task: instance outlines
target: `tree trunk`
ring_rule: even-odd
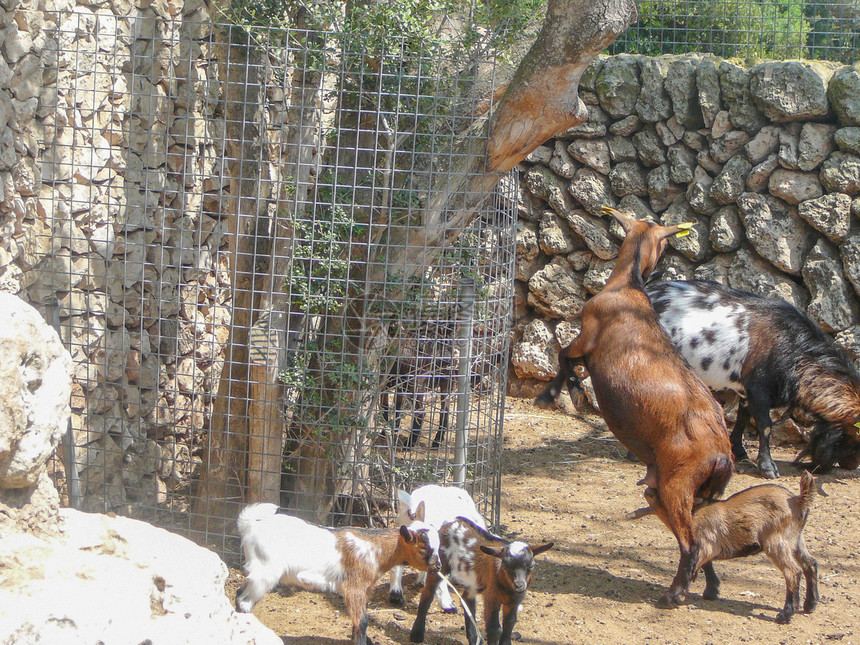
[[[395,298],[388,275],[401,275],[404,292],[410,278],[420,274],[480,214],[499,179],[551,136],[585,121],[588,111],[578,96],[578,83],[587,65],[638,17],[634,0],[549,0],[544,26],[495,109],[477,119],[467,134],[455,143],[457,166],[434,176],[435,185],[428,186],[428,198],[420,226],[390,223],[385,244],[372,240],[367,254],[353,263],[352,280],[366,286],[362,298],[366,304],[381,296],[382,285],[388,283],[387,299]],[[209,449],[194,514],[197,524],[212,528],[218,518],[234,518],[242,499],[267,499],[273,483],[271,455],[278,441],[272,432],[274,385],[269,359],[260,368],[248,369],[247,337],[254,303],[250,266],[238,265],[254,254],[241,246],[256,223],[255,206],[237,196],[255,195],[254,190],[237,185],[231,208],[231,266],[235,266],[234,314],[227,357],[213,417]],[[349,455],[359,455],[364,439],[360,425],[350,429],[350,437],[320,437],[319,429],[309,425],[302,429],[296,496],[305,513],[320,522],[331,507],[337,488],[337,470],[342,472]],[[323,333],[341,335],[353,349],[352,360],[362,361],[373,353],[376,336],[363,319],[363,305],[358,305],[347,317],[344,311],[335,312],[338,320],[323,320]],[[229,123],[250,123],[234,135],[249,146],[261,136],[252,126],[259,121],[241,114],[229,117]],[[261,87],[255,84],[253,95],[234,97],[228,108],[243,111],[243,101],[262,101]],[[259,440],[249,444],[247,415],[259,415],[262,425]],[[259,468],[261,476],[254,479],[253,492],[246,490],[248,465]],[[330,413],[333,401],[320,403],[319,414],[308,414],[308,420]],[[252,155],[236,155],[240,166],[263,158]],[[249,446],[254,455],[249,465],[237,458]],[[338,445],[335,461],[325,448]],[[246,72],[235,64],[229,69],[238,75]],[[353,399],[354,415],[362,403]],[[346,405],[343,399],[333,405]]]

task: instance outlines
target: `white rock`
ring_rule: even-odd
[[[0,293],[0,408],[3,412],[0,416],[0,489],[28,487],[36,484],[46,462],[67,426],[70,408],[72,360],[55,331],[49,326],[35,309],[17,297],[7,293]]]
[[[0,538],[0,558],[4,563],[4,575],[0,583],[0,643],[37,642],[69,645],[99,642],[117,644],[149,642],[155,645],[174,645],[208,643],[279,645],[281,640],[249,614],[235,613],[223,591],[228,569],[214,553],[186,539],[140,521],[62,509],[63,533],[58,538],[40,539],[25,533],[14,533]]]

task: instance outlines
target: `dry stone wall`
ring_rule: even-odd
[[[589,110],[588,121],[555,137],[529,155],[521,167],[523,190],[518,233],[514,344],[512,360],[515,393],[531,381],[551,379],[557,368],[557,353],[577,332],[571,321],[591,295],[599,292],[611,271],[621,242],[621,228],[598,215],[606,204],[667,225],[688,221],[694,223],[690,236],[672,241],[664,263],[668,277],[713,279],[739,289],[782,298],[805,310],[856,359],[860,356],[858,319],[860,286],[860,233],[856,225],[860,212],[860,67],[801,61],[764,62],[748,68],[710,56],[619,56],[596,59],[583,76],[579,91]]]
[[[211,6],[200,0],[111,0],[107,2],[0,0],[0,291],[21,295],[57,326],[73,360],[72,417],[85,510],[129,510],[134,503],[148,506],[187,494],[201,464],[200,452],[210,421],[227,342],[235,276],[229,260],[229,206],[244,177],[236,177],[236,166],[253,173],[254,196],[262,213],[275,207],[271,187],[284,177],[301,175],[287,164],[315,165],[315,138],[295,128],[296,110],[290,110],[296,91],[311,106],[318,88],[296,90],[282,74],[265,95],[265,105],[250,106],[246,117],[259,123],[254,163],[234,164],[236,141],[230,138],[227,67],[239,61]],[[278,73],[268,67],[261,77]]]

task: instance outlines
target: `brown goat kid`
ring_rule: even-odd
[[[801,475],[800,495],[795,495],[783,486],[772,484],[759,485],[737,493],[725,500],[702,505],[693,514],[694,533],[701,544],[696,569],[703,569],[707,583],[702,597],[715,600],[719,595],[720,581],[713,567],[713,561],[743,557],[764,552],[783,574],[786,582],[786,595],[784,608],[776,616],[776,623],[787,624],[800,605],[799,591],[801,571],[806,579],[806,594],[803,608],[806,613],[812,612],[818,604],[819,598],[816,560],[806,550],[803,533],[814,495],[813,476],[806,471]],[[649,487],[645,495],[650,507],[636,512],[631,516],[640,517],[649,510],[659,517],[668,526],[668,519],[655,490]]]
[[[442,571],[455,584],[464,587],[465,627],[469,645],[475,645],[479,640],[476,618],[476,598],[479,593],[483,596],[484,620],[488,645],[511,645],[513,629],[517,619],[518,609],[528,589],[534,564],[534,556],[551,549],[554,543],[532,546],[520,541],[511,542],[488,532],[463,516],[445,524],[439,530]],[[424,639],[427,613],[441,579],[438,573],[430,572],[421,594],[417,614],[410,635],[411,643],[421,643]]]
[[[580,381],[573,368],[583,362],[590,374],[600,410],[611,432],[647,467],[646,484],[656,489],[680,548],[680,563],[670,588],[657,604],[663,608],[673,607],[683,602],[696,567],[700,547],[692,532],[692,512],[695,498],[712,499],[722,494],[733,472],[730,444],[723,411],[699,377],[691,369],[660,326],[644,288],[644,280],[655,267],[670,238],[684,231],[689,225],[667,227],[636,220],[613,209],[603,209],[615,217],[627,233],[612,273],[603,290],[584,304],[581,316],[581,331],[578,337],[559,353],[560,372],[535,403],[546,406],[557,398],[566,380],[572,397],[581,393]]]

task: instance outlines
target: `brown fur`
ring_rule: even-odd
[[[814,361],[810,360],[798,365],[799,379],[805,385],[798,393],[798,403],[807,410],[821,418],[830,421],[838,421],[845,433],[856,439],[860,439],[860,430],[853,425],[860,417],[860,392],[856,383],[837,378]]]
[[[353,643],[372,643],[366,635],[367,621],[367,600],[381,575],[398,565],[409,565],[420,571],[427,571],[429,547],[426,540],[426,533],[413,535],[404,526],[399,529],[387,529],[383,530],[347,528],[333,530],[337,540],[337,549],[341,554],[343,566],[349,573],[341,588],[341,593],[353,626],[352,633]],[[376,547],[376,562],[372,563],[361,553],[356,550],[346,537],[347,532]]]
[[[686,363],[662,329],[643,289],[643,280],[654,268],[670,237],[678,233],[680,227],[665,227],[635,220],[615,211],[611,211],[627,233],[614,268],[603,290],[585,304],[581,316],[581,334],[559,354],[560,372],[537,402],[544,403],[556,397],[563,381],[568,378],[572,394],[579,384],[573,369],[574,362],[583,361],[591,377],[601,412],[610,430],[648,468],[644,482],[656,488],[681,551],[679,568],[670,588],[658,605],[670,608],[683,601],[694,572],[693,564],[699,549],[692,531],[692,510],[696,496],[709,499],[722,495],[732,473],[731,449],[722,409],[705,385]]]
[[[705,598],[718,598],[720,581],[713,568],[712,561],[736,558],[764,552],[783,573],[786,583],[786,595],[785,606],[775,619],[780,623],[788,623],[799,606],[799,589],[801,572],[806,580],[806,595],[803,610],[808,613],[814,610],[818,602],[817,562],[806,550],[803,533],[814,495],[813,477],[805,471],[801,479],[800,494],[796,496],[786,488],[775,484],[760,485],[742,491],[725,500],[702,505],[693,514],[694,533],[701,546],[696,563],[696,570],[704,569],[706,577]],[[669,527],[668,518],[655,489],[647,489],[646,498],[652,511]]]
[[[444,525],[440,531],[442,566],[443,573],[450,575],[455,564],[450,561],[451,548],[456,548],[460,551],[463,544],[468,544],[470,562],[457,561],[452,578],[461,573],[468,576],[473,573],[478,587],[466,587],[462,598],[472,617],[465,616],[466,635],[470,645],[474,645],[478,640],[477,626],[472,619],[476,619],[476,597],[479,592],[483,599],[484,623],[488,645],[510,645],[519,606],[524,598],[531,579],[533,557],[552,548],[553,542],[527,548],[515,559],[507,558],[509,541],[489,533],[465,518],[461,517]],[[411,642],[419,643],[424,641],[426,616],[441,578],[437,573],[430,573],[421,594],[417,614],[410,635]]]

